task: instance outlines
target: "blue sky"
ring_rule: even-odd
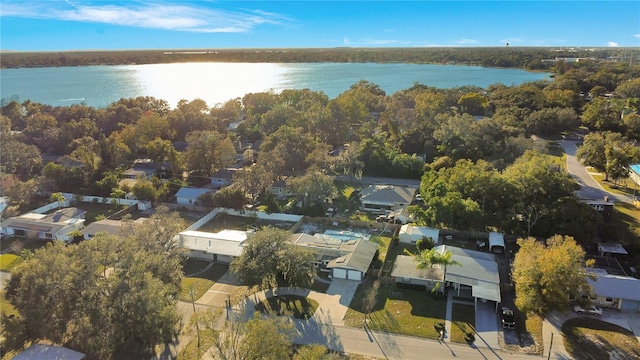
[[[640,1],[363,1],[123,1],[104,0],[98,1],[52,0],[31,1],[2,0],[0,4],[0,50],[159,49],[228,48],[380,47],[503,46],[508,42],[510,46],[595,47],[640,47]]]

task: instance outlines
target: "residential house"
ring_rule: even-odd
[[[201,231],[187,230],[178,234],[181,245],[190,250],[190,257],[215,261],[229,263],[235,258],[241,255],[245,241],[252,235],[253,231],[226,230],[222,230],[216,233],[206,232]]]
[[[211,189],[201,188],[195,188],[181,187],[176,194],[176,202],[181,205],[200,205],[199,197],[204,194],[211,192]]]
[[[113,235],[121,235],[126,226],[135,226],[147,220],[147,218],[140,218],[133,221],[126,221],[106,219],[101,220],[93,222],[85,227],[82,231],[85,240],[88,240],[92,238],[97,234],[102,232]]]
[[[136,159],[131,168],[125,170],[123,174],[125,179],[135,180],[141,177],[148,178],[152,176],[157,174],[159,169],[161,168],[160,164],[155,163],[150,159]]]
[[[55,240],[72,241],[71,233],[82,228],[85,220],[85,211],[74,207],[70,207],[57,210],[49,214],[29,213],[7,219],[2,222],[2,231],[3,235],[12,236],[34,238],[49,240]]]
[[[227,186],[231,184],[233,180],[233,176],[238,169],[221,169],[213,173],[210,177],[212,186],[217,189]]]
[[[620,310],[627,310],[636,312],[640,312],[640,280],[632,277],[608,274],[605,270],[596,268],[587,270],[597,275],[595,279],[587,278],[588,283],[591,285],[594,295],[591,299],[592,303],[600,306],[612,308]]]
[[[395,223],[398,224],[406,224],[412,220],[412,216],[409,213],[406,207],[402,207],[394,210],[389,213],[388,218],[389,222]]]
[[[377,215],[387,215],[392,211],[397,209],[406,208],[412,201],[417,189],[412,187],[393,185],[371,185],[362,191],[361,192],[360,197],[361,205],[361,209],[369,213]]]
[[[283,180],[276,180],[272,185],[269,190],[269,192],[279,198],[284,198],[289,196],[292,195],[292,194],[285,181]]]
[[[102,220],[96,221],[88,225],[82,230],[84,239],[88,240],[94,237],[98,233],[102,232],[114,235],[118,235],[121,231],[124,224],[124,222],[117,220],[104,219]]]
[[[292,235],[291,240],[294,245],[304,247],[312,251],[315,257],[315,265],[318,267],[319,271],[330,272],[332,278],[362,281],[372,262],[378,250],[377,244],[366,240],[360,239],[348,240],[344,241],[330,236],[331,235],[317,234],[313,235],[302,233],[297,233]]]
[[[583,200],[593,208],[599,213],[600,213],[602,217],[604,222],[608,223],[612,220],[613,209],[615,204],[614,201],[611,201],[608,196],[605,196],[603,200]]]
[[[436,246],[436,251],[443,254],[447,251],[452,252],[451,260],[456,263],[446,266],[434,265],[429,269],[416,269],[417,264],[411,256],[399,255],[396,259],[391,275],[395,278],[397,284],[425,286],[427,290],[433,289],[439,282],[439,291],[456,291],[458,296],[462,293],[470,293],[474,300],[493,301],[497,307],[501,300],[499,272],[497,263],[494,254],[482,252],[445,245]]]
[[[412,244],[416,244],[419,239],[426,238],[431,238],[435,244],[439,244],[439,229],[418,226],[408,225],[402,225],[398,234],[398,238],[400,243]]]

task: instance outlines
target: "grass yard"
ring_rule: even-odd
[[[184,349],[177,355],[177,360],[198,360],[202,359],[204,354],[210,351],[209,349],[213,346],[215,333],[213,329],[202,329],[200,332],[200,349],[198,346],[197,336],[194,336]]]
[[[640,344],[632,333],[628,330],[613,324],[590,318],[583,318],[581,317],[568,320],[562,325],[562,332],[564,336],[564,342],[565,348],[575,359],[640,359]]]
[[[444,323],[446,308],[446,299],[442,297],[435,298],[424,291],[400,288],[390,285],[381,285],[378,292],[376,305],[369,317],[368,325],[372,330],[437,339],[439,334],[435,327],[439,323]],[[362,308],[364,295],[372,282],[367,282],[360,285],[344,318],[345,325],[355,327],[361,327],[364,319],[364,314]]]
[[[8,254],[4,254],[0,255],[0,271],[3,271],[8,272],[15,266],[19,264],[24,260],[21,256],[15,254],[7,253]]]
[[[470,305],[454,303],[452,306],[452,319],[451,334],[449,334],[451,341],[461,343],[466,343],[467,341],[464,337],[474,336],[475,330],[475,313],[474,306]]]
[[[127,208],[127,206],[123,205],[115,205],[108,203],[104,203],[96,202],[98,203],[88,202],[82,202],[74,206],[85,211],[86,211],[85,218],[85,226],[91,223],[96,221],[96,218],[104,216],[105,217],[109,216],[114,213],[120,210]]]
[[[260,302],[255,306],[256,310],[268,315],[288,316],[292,316],[293,318],[306,320],[314,314],[318,306],[317,301],[298,295],[281,295],[279,296],[270,297],[265,300]]]
[[[260,228],[264,226],[271,226],[282,229],[287,230],[291,229],[294,224],[293,222],[265,220],[249,217],[229,215],[225,213],[220,213],[212,219],[199,228],[198,231],[213,232],[217,232],[226,229],[245,231],[254,228]]]
[[[180,297],[179,295],[180,300],[187,301],[192,301],[191,290],[193,290],[193,299],[196,300],[206,293],[209,288],[223,275],[228,271],[228,266],[226,265],[216,263],[206,271],[200,274],[192,276],[186,276],[182,279]],[[193,273],[206,267],[207,262],[189,259],[183,267],[185,274]],[[199,262],[202,267],[197,267]]]

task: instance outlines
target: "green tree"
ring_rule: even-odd
[[[290,242],[291,234],[287,231],[270,227],[264,227],[248,238],[241,255],[233,260],[229,269],[247,285],[252,286],[257,286],[262,289],[267,289],[279,286],[307,287],[313,283],[316,269],[313,263],[313,256],[308,250],[297,247]]]
[[[413,257],[417,269],[422,269],[432,267],[437,265],[442,267],[444,275],[444,278],[446,278],[447,267],[452,265],[461,266],[460,263],[452,259],[453,253],[445,248],[434,247],[434,248],[419,251],[414,254],[405,249],[405,253]],[[440,283],[437,283],[432,290],[434,292],[438,291]]]
[[[67,200],[61,192],[51,193],[50,200],[52,201],[56,201],[58,204],[58,208],[62,207],[62,204]]]
[[[11,279],[7,289],[7,300],[19,311],[19,318],[24,327],[27,341],[47,340],[57,344],[62,344],[85,353],[92,358],[110,359],[135,354],[140,357],[148,357],[154,350],[155,345],[163,344],[177,336],[180,317],[175,307],[178,291],[174,280],[182,278],[181,267],[175,266],[182,258],[175,259],[166,253],[157,254],[156,237],[146,238],[141,243],[137,237],[118,237],[101,233],[90,241],[71,246],[56,242],[44,248],[36,250],[34,256],[13,269]],[[162,279],[170,272],[173,281],[166,282]]]
[[[295,331],[292,324],[283,318],[277,317],[262,318],[257,312],[248,322],[243,318],[243,314],[233,315],[231,321],[225,323],[221,331],[214,323],[216,317],[211,315],[201,317],[201,327],[209,329],[215,332],[211,354],[215,359],[234,360],[261,359],[273,360],[290,359],[292,355],[291,344],[295,336]]]
[[[145,201],[155,201],[157,197],[156,189],[152,181],[148,179],[144,178],[138,178],[132,190],[137,199]]]
[[[571,237],[557,235],[547,239],[546,244],[533,238],[522,239],[518,240],[519,249],[515,256],[513,274],[513,279],[515,283],[516,295],[515,305],[522,311],[527,313],[531,312],[543,316],[554,310],[563,310],[567,309],[570,296],[578,297],[582,295],[590,295],[591,289],[587,281],[588,274],[586,268],[592,262],[585,262],[585,252]]]
[[[339,194],[334,183],[334,177],[327,175],[316,169],[312,169],[308,171],[303,176],[290,178],[287,181],[287,186],[291,188],[292,192],[301,196],[305,206],[312,202],[325,202],[334,198]]]
[[[255,204],[259,196],[266,192],[272,185],[275,179],[275,175],[269,171],[262,164],[257,164],[251,167],[239,170],[233,175],[233,183],[243,190],[249,198],[252,204]]]
[[[236,152],[233,144],[230,139],[215,131],[196,131],[188,134],[186,140],[189,145],[186,154],[186,159],[187,169],[194,175],[207,177],[216,171],[232,164],[234,160]]]
[[[22,142],[9,138],[4,137],[4,134],[0,142],[0,152],[2,159],[1,165],[4,167],[4,172],[16,175],[25,181],[34,177],[41,170],[42,162],[40,152],[36,146],[32,145],[28,145]]]

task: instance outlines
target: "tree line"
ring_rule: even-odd
[[[206,49],[184,50],[135,50],[101,51],[27,52],[3,52],[1,68],[103,65],[146,64],[188,62],[266,62],[289,63],[328,62],[368,62],[387,63],[391,62],[414,63],[464,64],[491,67],[514,67],[535,70],[551,70],[554,63],[541,60],[560,58],[592,58],[600,60],[612,58],[626,60],[637,58],[639,51],[632,49],[614,49],[610,48],[592,49],[568,48],[530,48],[506,47],[500,48],[477,48],[473,47],[449,48],[319,48],[300,49],[294,48],[270,49]]]

